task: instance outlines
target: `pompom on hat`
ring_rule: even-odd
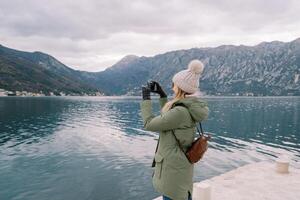
[[[203,64],[200,60],[192,60],[188,65],[188,69],[184,70],[181,71],[175,74],[172,79],[173,83],[179,87],[179,88],[188,93],[192,94],[198,91],[199,85],[199,80],[202,73],[204,69],[204,65]]]

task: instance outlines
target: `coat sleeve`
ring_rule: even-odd
[[[182,115],[184,111],[187,108],[181,107],[176,107],[164,113],[157,116],[152,115],[152,104],[151,100],[143,100],[140,104],[141,108],[141,112],[145,129],[150,131],[154,131],[156,132],[170,130],[175,129],[180,127],[182,120]]]
[[[168,100],[167,97],[162,97],[164,98],[159,98],[160,108],[162,109]]]

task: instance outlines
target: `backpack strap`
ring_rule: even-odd
[[[184,154],[188,160],[189,160],[189,159],[186,154],[186,153],[183,148],[180,142],[177,137],[176,138],[175,131],[173,130],[171,130],[174,137],[179,147]],[[204,135],[204,132],[203,131],[201,122],[199,122],[201,132],[200,132],[198,127],[196,124],[197,132],[198,132],[200,137]],[[173,108],[176,106],[182,106],[188,109],[188,108],[185,104],[181,103],[177,104],[174,105],[173,103],[172,109]]]
[[[155,155],[158,149],[160,138],[160,136],[159,136],[156,148],[155,153]],[[155,167],[156,161],[155,163],[155,158],[153,158],[152,167]]]

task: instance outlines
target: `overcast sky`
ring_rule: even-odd
[[[0,44],[13,48],[28,51],[42,51],[55,57],[65,64],[75,69],[90,71],[101,71],[110,66],[126,55],[133,54],[140,56],[151,56],[169,51],[197,47],[213,47],[225,44],[238,44],[254,45],[263,41],[279,40],[284,41],[290,41],[300,37],[300,0],[170,0],[166,1],[158,0],[79,0],[0,0]]]

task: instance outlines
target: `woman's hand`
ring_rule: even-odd
[[[142,94],[143,100],[151,100],[150,94],[150,90],[149,86],[142,86]]]
[[[149,88],[150,88],[150,90],[151,92],[159,94],[161,98],[166,97],[167,97],[167,95],[162,88],[158,82],[154,81],[149,81],[151,82],[147,83]]]

